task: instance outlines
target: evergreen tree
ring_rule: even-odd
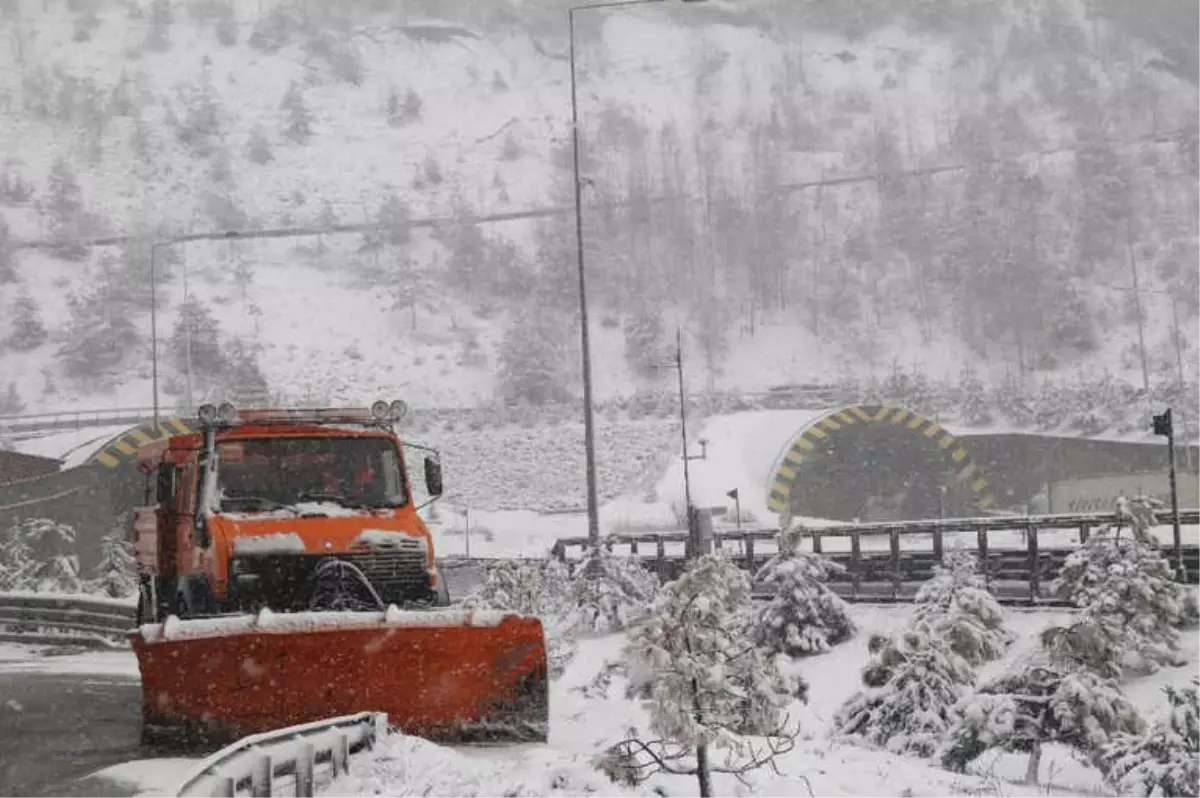
[[[133,594],[137,588],[137,583],[132,543],[128,539],[123,529],[116,528],[103,538],[101,544],[101,558],[96,569],[98,575],[92,584],[93,589],[111,598],[122,598]]]
[[[944,767],[959,771],[991,748],[1030,754],[1026,777],[1029,783],[1037,783],[1042,747],[1049,742],[1065,745],[1092,759],[1119,733],[1141,734],[1143,723],[1135,707],[1122,694],[1116,681],[1044,649],[1025,660],[1015,672],[1000,677],[982,687],[959,707],[957,723],[947,732],[939,757]]]
[[[184,120],[177,130],[178,141],[191,151],[194,156],[201,158],[208,158],[220,144],[221,137],[220,112],[211,83],[206,74],[200,89],[188,100]]]
[[[221,345],[218,323],[209,310],[194,297],[189,297],[179,308],[179,317],[167,346],[167,354],[174,368],[181,374],[187,372],[189,368],[193,374],[206,379],[218,378],[227,371],[229,365]]]
[[[48,179],[48,196],[47,209],[51,217],[53,231],[52,235],[55,240],[54,254],[69,260],[81,260],[87,256],[87,248],[78,241],[84,236],[84,210],[82,193],[74,173],[64,159],[60,157],[54,163]]]
[[[611,633],[624,630],[647,614],[659,589],[658,579],[633,558],[618,558],[602,546],[588,551],[577,567],[572,577],[572,603],[577,613],[576,625],[579,630],[588,633]]]
[[[805,553],[799,550],[799,532],[785,530],[781,535],[780,553],[761,569],[755,580],[774,592],[774,596],[758,615],[754,633],[757,644],[769,652],[798,657],[826,652],[832,646],[851,638],[857,631],[845,602],[824,584],[832,574],[844,571],[841,566],[818,554]]]
[[[420,119],[422,111],[423,103],[420,97],[412,87],[409,87],[406,92],[402,108],[402,117],[405,122],[414,122]]]
[[[151,0],[149,27],[145,43],[147,49],[157,52],[167,52],[170,48],[170,27],[174,21],[174,16],[171,6],[170,0]]]
[[[247,146],[247,155],[253,162],[259,165],[264,165],[274,159],[270,144],[265,136],[260,129],[255,128],[250,135]]]
[[[751,601],[751,586],[748,574],[721,554],[709,554],[691,562],[679,579],[664,586],[648,618],[630,632],[625,651],[630,676],[629,693],[641,699],[650,717],[650,731],[661,739],[653,742],[630,740],[623,745],[627,766],[633,772],[655,767],[668,773],[697,776],[701,797],[713,795],[712,772],[739,772],[753,766],[767,764],[774,755],[790,749],[796,733],[785,729],[789,705],[797,695],[806,695],[806,686],[799,686],[779,669],[777,661],[744,641]],[[750,737],[767,737],[770,753],[764,754]],[[709,756],[717,749],[725,749],[724,764],[718,764]]]
[[[1054,592],[1103,620],[1122,638],[1118,647],[1125,651],[1124,664],[1135,672],[1153,671],[1163,663],[1181,664],[1178,628],[1195,624],[1198,614],[1195,598],[1190,588],[1175,581],[1170,565],[1157,546],[1149,541],[1149,524],[1153,523],[1153,500],[1138,499],[1125,505],[1125,520],[1133,523],[1136,532],[1130,537],[1122,537],[1119,525],[1102,530],[1069,555],[1052,587]]]
[[[895,638],[873,637],[869,642],[870,659],[862,671],[865,689],[853,695],[836,713],[834,723],[839,733],[858,738],[897,753],[929,757],[934,754],[942,737],[958,720],[958,703],[969,691],[975,677],[968,663],[951,648],[929,624],[916,622]]]
[[[267,380],[261,370],[256,355],[239,339],[235,339],[229,347],[226,354],[230,363],[226,378],[226,391],[229,398],[236,406],[249,407],[259,407],[268,405],[271,399]]]
[[[572,583],[566,567],[556,560],[548,559],[532,563],[510,560],[502,560],[489,564],[484,582],[464,600],[463,605],[467,609],[483,608],[509,611],[540,618],[546,630],[548,666],[552,677],[559,677],[575,654],[577,646],[573,635],[576,609],[570,600]]]
[[[661,311],[653,306],[647,305],[641,310],[626,318],[623,327],[625,346],[625,359],[632,372],[639,378],[652,381],[661,375],[660,367],[664,360],[664,334]]]
[[[287,112],[287,119],[284,131],[284,135],[292,142],[302,145],[306,144],[313,134],[312,128],[314,119],[305,102],[302,89],[298,81],[292,81],[281,103],[281,109]]]
[[[973,667],[1002,657],[1014,638],[1004,627],[1003,612],[998,602],[989,590],[986,581],[978,571],[977,557],[969,551],[950,551],[945,558],[945,565],[934,566],[934,576],[921,587],[915,599],[916,607],[914,621],[928,624],[940,638],[947,642],[953,651]]]
[[[1164,796],[1200,796],[1200,696],[1198,690],[1200,680],[1193,678],[1192,686],[1180,689],[1169,685],[1163,689],[1170,703],[1166,717],[1159,720],[1143,735],[1120,733],[1101,749],[1098,764],[1099,768],[1119,795]]]
[[[22,400],[14,382],[10,382],[5,393],[0,393],[0,415],[18,415],[25,410],[25,404]]]
[[[499,351],[500,389],[504,399],[511,401],[524,401],[536,406],[566,401],[570,395],[567,388],[566,349],[564,339],[567,326],[564,321],[544,308],[536,308],[527,305],[521,308],[512,318],[501,342]]]
[[[99,380],[106,381],[139,345],[141,336],[128,311],[126,297],[117,284],[115,272],[111,268],[105,270],[91,292],[82,296],[73,296],[68,299],[70,318],[58,355],[68,376],[89,383]]]
[[[16,257],[8,225],[5,219],[0,215],[0,285],[17,282],[16,263]]]

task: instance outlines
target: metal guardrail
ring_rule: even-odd
[[[0,416],[0,432],[10,435],[72,429],[83,429],[88,427],[144,423],[153,420],[153,408],[118,408],[112,409],[71,411],[13,416]],[[178,415],[173,409],[160,409],[161,416]]]
[[[136,621],[136,607],[120,600],[59,594],[13,593],[0,593],[0,640],[53,645],[64,644],[94,648],[120,648],[126,646],[128,633]]]
[[[365,712],[291,727],[246,737],[205,759],[185,778],[174,794],[181,797],[230,798],[247,790],[253,796],[293,795],[299,798],[310,798],[316,794],[316,770],[319,765],[329,765],[331,781],[348,772],[351,757],[358,753],[371,750],[387,730],[386,714]],[[279,793],[282,781],[291,781],[291,793]]]
[[[1073,547],[1041,546],[1038,532],[1052,530],[1077,530],[1080,543],[1087,540],[1091,532],[1118,521],[1117,513],[1095,513],[926,520],[905,522],[800,527],[813,552],[821,553],[846,568],[847,574],[830,582],[830,588],[847,600],[875,602],[910,601],[916,594],[915,586],[933,576],[933,567],[943,559],[946,535],[973,534],[982,572],[1005,603],[1050,604],[1044,589],[1057,576]],[[640,559],[664,581],[676,578],[683,569],[688,535],[683,531],[617,533],[603,539],[609,551],[627,545],[629,555]],[[757,528],[736,531],[724,530],[714,532],[714,546],[722,550],[734,543],[740,551],[732,557],[744,568],[754,572],[776,553],[756,551],[756,542],[776,542],[779,529]],[[551,555],[566,563],[573,548],[581,555],[590,542],[585,536],[558,539]],[[1200,547],[1184,545],[1182,553],[1188,583],[1200,583]],[[1019,532],[1022,538],[1018,546],[997,546],[988,538],[994,532]],[[929,548],[923,551],[901,550],[904,538],[928,541]],[[1200,510],[1180,511],[1181,525],[1200,524]],[[826,551],[826,541],[848,539],[849,551]],[[887,549],[864,550],[863,543],[885,537]],[[1170,523],[1170,513],[1159,512],[1159,524]],[[1174,554],[1169,543],[1162,548],[1169,558]],[[677,549],[668,555],[668,543]],[[652,547],[652,554],[640,547]]]

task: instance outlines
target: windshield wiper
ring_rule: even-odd
[[[221,506],[224,508],[226,504],[248,502],[252,502],[261,506],[249,509],[265,510],[284,509],[297,512],[295,508],[288,504],[272,499],[266,497],[251,495],[237,495],[235,496],[226,496],[221,499]],[[260,505],[270,505],[265,507]]]

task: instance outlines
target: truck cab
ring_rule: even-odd
[[[424,480],[430,502],[442,494],[441,466],[435,450],[401,442],[392,428],[408,410],[403,402],[380,402],[367,409],[238,409],[228,404],[200,407],[200,432],[145,444],[139,451],[139,465],[147,477],[146,504],[135,510],[134,531],[136,560],[140,578],[139,623],[159,620],[169,614],[187,618],[236,612],[377,609],[385,606],[440,605],[449,603],[448,592],[437,571],[431,537],[418,512],[405,455],[407,449],[425,449]]]

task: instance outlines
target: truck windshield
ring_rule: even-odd
[[[217,486],[221,511],[271,510],[306,503],[333,503],[353,508],[379,508],[404,506],[408,500],[398,449],[390,439],[381,437],[294,437],[226,441],[218,444]]]

